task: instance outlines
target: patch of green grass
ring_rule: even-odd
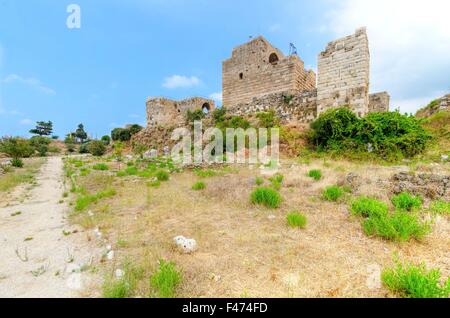
[[[180,283],[182,279],[182,275],[177,269],[174,263],[160,260],[159,269],[155,274],[151,276],[150,280],[150,284],[157,292],[158,297],[163,298],[174,298],[176,295],[176,288]]]
[[[197,191],[204,190],[206,188],[206,184],[204,182],[200,181],[198,182],[196,182],[192,187],[193,190]]]
[[[408,241],[411,239],[415,239],[419,241],[432,230],[429,223],[420,221],[418,216],[416,214],[401,210],[398,210],[393,213],[389,213],[380,215],[373,215],[369,217],[364,221],[363,226],[365,233],[370,236],[377,236],[389,240],[402,242],[403,241]]]
[[[351,208],[352,214],[364,217],[379,216],[386,215],[388,212],[388,205],[385,203],[376,199],[365,197],[360,197],[352,202]]]
[[[338,201],[343,195],[344,194],[344,190],[340,187],[336,186],[330,186],[326,188],[325,189],[322,194],[322,198],[327,201],[334,202]]]
[[[24,242],[27,242],[33,240],[33,237],[26,237],[24,240]]]
[[[399,209],[410,211],[416,208],[420,208],[422,205],[422,199],[418,196],[414,196],[408,193],[404,192],[397,195],[393,196],[391,200],[394,206]]]
[[[284,179],[284,176],[280,174],[277,174],[270,178],[269,177],[269,181],[270,181],[273,188],[278,191],[279,190],[281,189],[282,183]]]
[[[259,186],[263,185],[264,183],[264,179],[260,177],[257,177],[255,180],[256,185]]]
[[[89,175],[91,170],[89,168],[85,167],[84,167],[80,169],[80,176],[84,177],[85,176]]]
[[[433,201],[430,205],[429,209],[432,213],[437,214],[439,214],[450,215],[450,202],[447,202],[443,200],[436,200],[438,201]]]
[[[135,166],[130,166],[125,169],[125,173],[128,175],[133,176],[137,175],[139,171]]]
[[[94,170],[103,171],[109,170],[109,166],[107,164],[103,163],[99,163],[97,164],[96,164],[92,167]]]
[[[143,268],[136,266],[129,262],[125,262],[123,266],[123,270],[124,274],[121,278],[112,277],[108,277],[105,281],[103,285],[103,298],[129,298],[133,296],[135,292],[137,285],[144,277],[144,272]]]
[[[425,264],[417,266],[410,264],[403,265],[398,263],[395,267],[386,269],[382,273],[381,279],[385,286],[393,292],[403,297],[414,298],[448,298],[450,293],[450,278],[447,278],[445,284],[441,285],[441,272],[437,269],[427,270]]]
[[[160,180],[155,180],[153,181],[147,182],[147,186],[158,188],[159,186],[160,188],[161,182]]]
[[[12,218],[13,217],[21,215],[23,213],[20,211],[18,211],[11,214]]]
[[[287,216],[287,221],[290,227],[297,227],[303,229],[306,227],[307,220],[306,216],[299,212],[294,212],[296,211],[289,213]]]
[[[126,171],[119,171],[116,173],[117,177],[123,177],[127,176],[127,175]]]
[[[271,188],[264,187],[260,187],[256,189],[251,193],[251,202],[254,204],[262,205],[269,208],[277,208],[280,206],[281,202],[282,201],[281,196],[278,192]]]
[[[314,170],[310,170],[308,173],[308,177],[312,178],[317,181],[318,181],[322,178],[322,174],[321,170],[315,169]]]
[[[210,169],[193,169],[194,173],[199,177],[204,178],[217,176],[219,173],[217,171]]]
[[[69,195],[69,193],[68,192],[64,192],[63,194],[63,198],[67,198]]]
[[[83,195],[78,198],[77,199],[75,205],[75,211],[80,212],[85,210],[90,204],[95,203],[102,199],[110,197],[112,197],[116,194],[116,190],[111,188],[112,189],[107,189],[103,191],[98,192],[97,194],[91,195]]]
[[[139,177],[145,178],[149,178],[154,174],[151,171],[147,170],[142,170],[144,171],[139,171],[138,174]]]
[[[167,171],[163,170],[160,170],[155,173],[155,177],[160,181],[168,181],[170,177],[169,173]]]

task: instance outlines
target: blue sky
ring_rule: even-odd
[[[233,47],[248,40],[249,36],[263,35],[277,47],[287,53],[290,42],[296,43],[299,55],[313,70],[317,63],[317,55],[329,41],[352,32],[359,26],[368,26],[372,62],[371,73],[371,92],[386,90],[392,95],[392,107],[400,107],[402,111],[414,111],[431,99],[450,92],[450,28],[446,13],[450,11],[449,1],[429,0],[424,6],[423,1],[405,0],[392,1],[322,0],[317,1],[207,0],[129,0],[125,1],[113,0],[0,0],[0,135],[26,135],[36,120],[53,120],[56,135],[63,136],[82,122],[93,137],[109,134],[111,128],[131,123],[145,124],[145,101],[148,96],[163,96],[182,99],[190,96],[219,97],[221,90],[221,61],[229,57]],[[81,29],[70,29],[66,27],[67,7],[72,2],[81,7]]]

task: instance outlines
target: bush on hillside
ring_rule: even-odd
[[[122,141],[122,142],[130,140],[132,135],[131,134],[130,130],[125,128],[114,128],[111,133],[111,137],[113,141]]]
[[[35,151],[29,140],[17,137],[5,137],[0,140],[0,153],[4,153],[14,159],[25,158],[31,157]]]
[[[103,141],[98,140],[94,140],[90,142],[89,142],[87,146],[87,151],[91,154],[95,156],[100,156],[104,155],[106,151],[106,147]]]
[[[427,144],[431,137],[421,125],[420,120],[412,116],[403,115],[398,112],[372,113],[363,118],[358,118],[349,108],[344,107],[329,110],[318,117],[319,118],[311,124],[312,132],[310,137],[310,141],[318,150],[343,152],[347,151],[368,152],[370,147],[373,153],[380,155],[386,159],[398,159],[402,157],[412,157],[424,151]]]

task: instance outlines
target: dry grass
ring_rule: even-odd
[[[368,237],[364,234],[359,222],[350,212],[348,202],[325,202],[320,199],[321,192],[326,186],[340,183],[347,173],[356,172],[363,177],[364,183],[356,195],[370,195],[389,203],[389,194],[384,181],[393,173],[408,167],[393,167],[371,166],[341,162],[330,163],[318,161],[308,165],[302,165],[292,162],[284,162],[281,173],[286,177],[280,192],[284,199],[279,209],[274,210],[253,206],[249,199],[251,191],[255,188],[254,178],[261,175],[258,168],[243,167],[208,178],[208,188],[203,191],[192,191],[192,182],[197,176],[191,171],[171,175],[170,181],[161,184],[159,188],[145,186],[148,179],[135,177],[115,178],[110,183],[119,193],[114,197],[103,200],[92,208],[95,217],[79,219],[82,224],[89,227],[99,226],[108,241],[114,243],[119,259],[126,258],[145,265],[146,272],[151,273],[157,268],[159,258],[175,262],[182,271],[183,280],[177,292],[178,297],[383,297],[393,295],[383,288],[369,289],[367,282],[374,266],[381,268],[392,264],[393,255],[412,262],[425,262],[428,266],[441,269],[444,278],[450,273],[450,261],[448,255],[448,235],[450,227],[448,218],[439,216],[435,223],[433,231],[422,243],[414,242],[399,244]],[[180,254],[173,245],[173,238],[179,235],[195,239],[199,247],[198,251],[191,255]],[[301,232],[286,225],[286,215],[292,210],[301,210],[308,219],[308,226]],[[98,181],[94,180],[96,173],[104,176],[107,172],[96,172],[88,177],[85,184],[89,192],[98,191]],[[306,175],[310,169],[320,169],[324,177],[316,182]],[[140,289],[140,295],[145,296],[149,295],[148,284],[143,284]],[[440,166],[432,169],[447,169]]]

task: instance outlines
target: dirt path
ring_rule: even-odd
[[[88,269],[94,255],[98,255],[93,249],[86,238],[86,234],[70,225],[66,218],[68,207],[66,203],[61,203],[64,191],[62,158],[52,156],[42,167],[36,178],[38,185],[31,189],[22,189],[28,192],[25,201],[19,204],[0,208],[0,297],[71,297],[86,296],[86,290],[92,279]]]

